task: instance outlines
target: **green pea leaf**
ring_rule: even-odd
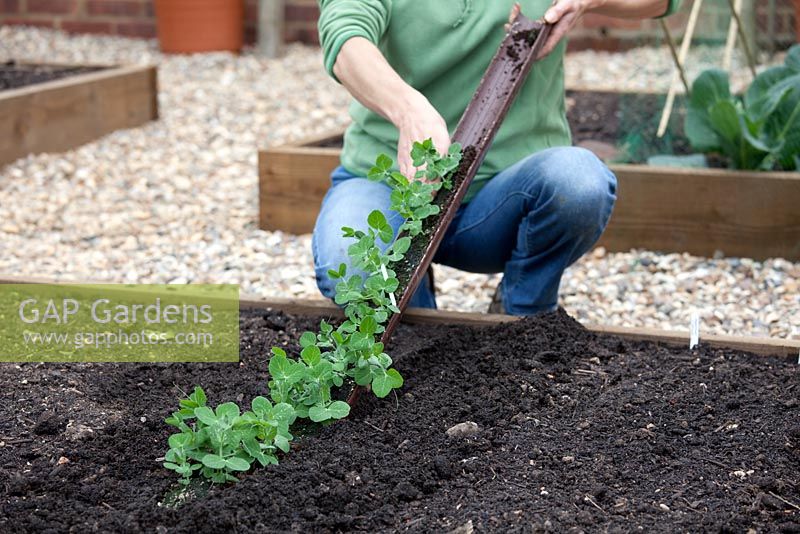
[[[307,345],[301,352],[301,357],[309,366],[313,366],[320,362],[321,352],[319,348],[315,345]]]
[[[388,293],[392,293],[397,290],[399,286],[399,282],[396,278],[392,277],[385,280],[383,289]]]
[[[396,187],[407,187],[409,183],[407,178],[403,174],[399,172],[392,172],[390,177]]]
[[[173,449],[181,449],[187,446],[191,440],[191,434],[179,433],[177,434],[173,434],[168,438],[168,442],[169,446]]]
[[[369,367],[360,367],[355,370],[353,377],[357,385],[364,386],[369,385],[372,380],[372,374]]]
[[[366,316],[359,327],[359,331],[365,334],[370,335],[374,334],[376,332],[378,325],[376,320],[371,316]]]
[[[189,398],[199,406],[203,406],[206,404],[207,398],[202,387],[196,386],[193,393]]]
[[[422,221],[418,220],[410,219],[405,222],[402,226],[402,230],[406,230],[411,237],[415,236],[422,232]]]
[[[300,339],[300,343],[301,347],[306,347],[310,345],[314,345],[317,339],[315,334],[313,332],[307,331],[301,335]]]
[[[390,243],[394,237],[394,231],[391,226],[387,224],[379,233],[379,238],[385,243]]]
[[[373,391],[377,397],[382,398],[386,397],[392,389],[401,387],[403,383],[403,380],[400,374],[394,369],[390,369],[386,371],[381,370],[373,379],[372,384]]]
[[[228,402],[219,405],[216,409],[216,414],[218,418],[223,418],[232,419],[240,415],[240,410],[237,404],[232,402]]]
[[[392,247],[392,251],[399,254],[405,254],[409,250],[411,243],[411,238],[406,236],[396,239]]]
[[[293,362],[288,360],[284,353],[282,356],[277,354],[271,358],[268,366],[271,377],[277,381],[284,381],[290,384],[294,384],[301,379],[304,373],[303,367]]]
[[[258,458],[262,454],[261,449],[258,443],[254,437],[248,437],[244,439],[243,438],[242,443],[243,447],[247,453],[251,455],[254,458]]]
[[[225,467],[234,471],[246,471],[250,469],[250,463],[243,458],[235,457],[232,457],[224,459]]]
[[[382,170],[388,170],[393,166],[393,162],[391,158],[385,154],[381,154],[377,157],[375,166]]]
[[[290,405],[286,403],[277,403],[272,410],[272,417],[278,422],[287,426],[292,424],[295,420],[297,415],[294,408]]]
[[[225,459],[218,455],[214,454],[206,454],[202,457],[201,461],[203,465],[212,469],[225,469],[226,465]]]
[[[254,412],[260,417],[264,417],[269,414],[272,410],[272,405],[269,400],[262,396],[256,396],[251,402],[251,406]]]
[[[179,405],[184,408],[193,409],[199,406],[199,404],[195,401],[190,398],[186,398],[188,399],[183,399],[179,401]]]
[[[330,412],[326,407],[320,406],[314,406],[309,408],[308,415],[310,419],[314,422],[321,422],[326,421],[331,418]]]
[[[344,418],[348,416],[350,412],[350,406],[347,402],[341,401],[334,401],[328,408],[329,413],[331,418],[336,419],[340,419]]]
[[[324,320],[321,320],[320,325],[320,330],[322,334],[327,335],[328,335],[332,332],[333,328],[329,323]]]
[[[379,230],[384,227],[388,224],[386,219],[383,213],[379,210],[373,210],[368,216],[367,222],[370,227],[374,229]]]
[[[214,425],[217,421],[217,417],[211,409],[207,407],[199,407],[195,409],[195,415],[199,421],[207,425]]]
[[[285,453],[289,453],[290,447],[289,440],[285,437],[279,434],[275,436],[274,442],[275,446],[279,449]]]

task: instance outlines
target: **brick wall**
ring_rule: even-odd
[[[0,0],[0,24],[25,24],[62,29],[69,32],[114,34],[135,37],[155,37],[155,20],[152,0]],[[593,48],[616,49],[660,41],[661,33],[656,21],[622,21],[597,15],[584,16],[582,27],[576,29],[571,36],[571,48]],[[316,19],[318,14],[316,0],[286,0],[284,37],[289,42],[317,43]],[[718,41],[724,40],[730,18],[727,0],[705,0],[696,36],[704,39]],[[778,41],[786,44],[800,39],[795,30],[796,14],[800,0],[777,0],[778,14],[775,25],[775,33]],[[255,41],[258,0],[246,0],[245,35],[247,43]],[[757,35],[763,42],[767,39],[767,1],[747,0],[756,2]],[[685,0],[680,13],[667,20],[678,36],[686,23],[691,1]]]
[[[0,0],[0,24],[20,24],[60,29],[74,33],[97,33],[149,38],[155,37],[156,31],[153,0]],[[290,42],[299,41],[313,43],[318,43],[316,28],[317,8],[317,0],[287,0],[285,12],[285,39]],[[245,34],[247,42],[252,43],[256,37],[257,5],[259,0],[245,0]]]
[[[154,15],[152,2],[148,0],[0,0],[0,24],[22,24],[62,29],[74,33],[93,33],[114,34],[135,37],[155,37]]]
[[[663,42],[662,33],[659,22],[655,20],[637,21],[627,21],[591,14],[583,18],[581,27],[574,30],[570,37],[572,48],[598,48],[617,49],[650,42]],[[725,41],[731,19],[730,8],[727,0],[705,0],[702,7],[695,31],[695,40],[720,43]],[[776,14],[774,22],[774,37],[776,42],[784,46],[800,41],[800,34],[795,29],[796,13],[800,8],[800,0],[776,0]],[[767,32],[768,24],[768,2],[764,0],[744,0],[755,3],[755,13],[756,37],[762,46],[766,45],[771,41]],[[666,19],[674,37],[679,39],[687,23],[692,4],[691,0],[683,0],[681,8],[678,13]]]

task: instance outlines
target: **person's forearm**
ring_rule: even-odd
[[[355,37],[346,41],[340,50],[333,68],[334,73],[350,94],[365,106],[399,127],[404,111],[412,107],[421,96],[418,92],[401,79],[374,44],[362,37]]]
[[[410,178],[414,177],[416,172],[410,154],[414,142],[431,138],[437,150],[443,153],[450,147],[450,139],[446,122],[424,95],[405,82],[390,65],[377,47],[369,40],[359,37],[353,37],[345,42],[338,54],[333,67],[334,74],[356,100],[368,108],[390,121],[398,130],[398,167],[405,176]]]
[[[586,11],[603,15],[620,18],[641,19],[660,17],[665,14],[669,5],[669,0],[588,0],[590,5]]]

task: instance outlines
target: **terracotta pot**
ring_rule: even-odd
[[[168,53],[186,53],[216,51],[228,51],[237,52],[241,50],[243,43],[244,21],[244,0],[155,0],[158,39],[162,51]]]

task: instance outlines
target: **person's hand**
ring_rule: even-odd
[[[410,105],[407,106],[396,124],[399,130],[398,151],[397,159],[400,172],[410,180],[414,179],[417,170],[414,166],[410,155],[413,143],[431,138],[436,149],[441,154],[446,154],[451,144],[451,141],[446,122],[438,112],[421,93],[416,93],[411,99]]]
[[[584,13],[593,6],[592,0],[554,0],[553,4],[546,12],[543,18],[548,23],[553,25],[551,32],[539,53],[538,58],[542,58],[551,53],[558,44],[565,36],[578,22]]]
[[[516,1],[513,5],[509,15],[508,22],[504,27],[505,31],[508,32],[512,23],[517,17],[521,11],[521,5]]]

